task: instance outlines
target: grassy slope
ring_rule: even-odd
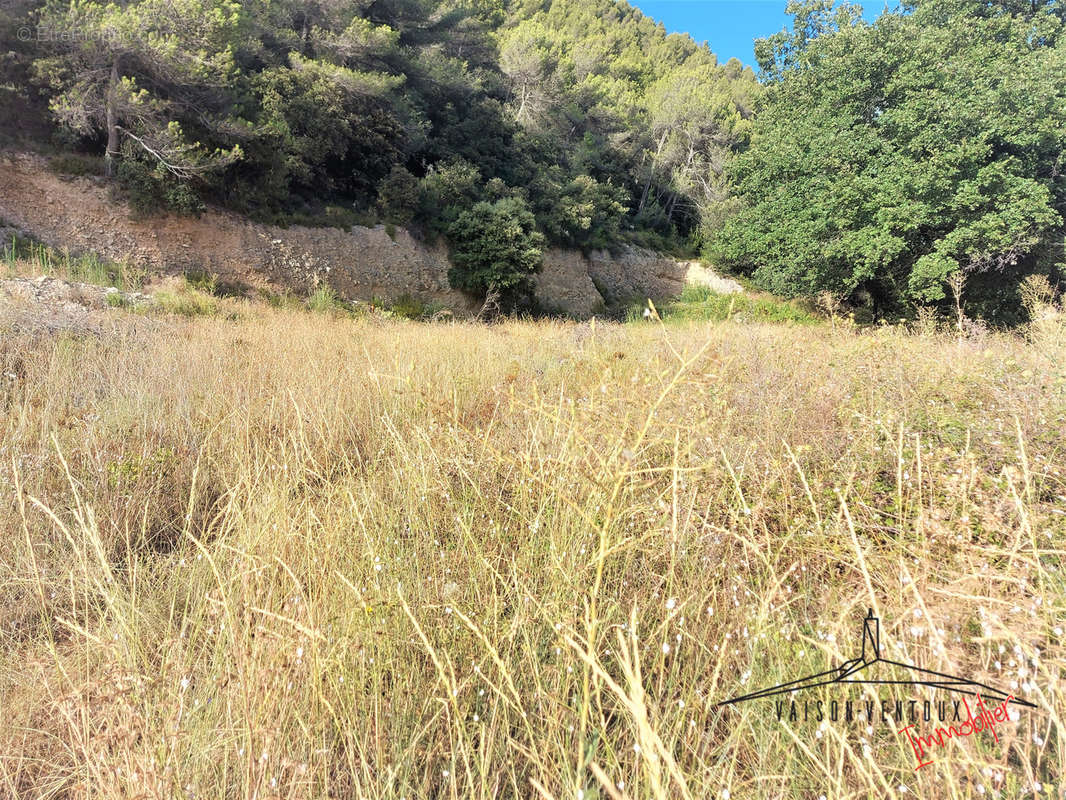
[[[175,318],[134,336],[34,341],[6,333],[0,339],[0,491],[0,796],[147,797],[530,797],[654,797],[815,798],[906,797],[975,797],[978,784],[1016,798],[1022,786],[1059,777],[1066,761],[1062,575],[1066,358],[1062,323],[1051,319],[1028,342],[1004,336],[964,342],[885,329],[862,334],[822,326],[710,325],[419,324],[254,308],[235,321]],[[882,637],[894,655],[1003,686],[1016,682],[1039,707],[1000,735],[954,743],[921,772],[893,727],[780,725],[769,702],[715,710],[713,702],[850,658],[860,618],[871,605],[882,615]]]
[[[798,301],[782,299],[750,287],[744,293],[722,294],[704,286],[690,284],[684,288],[680,296],[656,310],[664,321],[686,323],[708,321],[724,321],[729,320],[805,324],[817,323],[820,318]],[[626,313],[628,321],[635,321],[642,318],[643,306],[631,306]]]

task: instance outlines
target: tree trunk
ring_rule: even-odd
[[[644,210],[655,174],[655,170],[661,150],[665,143],[669,131],[664,131],[658,141],[656,150],[652,159],[652,163],[649,175],[641,196],[638,207],[638,214]]]
[[[113,61],[106,103],[107,144],[105,156],[106,172],[107,177],[114,177],[116,164],[119,154],[120,133],[119,133],[117,108],[120,78],[119,63],[119,57]]]

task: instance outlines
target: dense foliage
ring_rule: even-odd
[[[13,0],[0,11],[1,91],[47,104],[66,147],[106,155],[106,170],[139,210],[194,212],[213,201],[268,221],[344,224],[375,219],[447,239],[454,252],[494,250],[500,241],[483,223],[491,213],[532,219],[538,241],[587,250],[632,242],[663,250],[700,250],[772,292],[790,296],[830,293],[873,316],[905,313],[919,305],[965,305],[968,311],[1003,323],[1018,319],[1018,285],[1030,273],[1062,278],[1066,227],[1066,6],[1059,0],[915,0],[866,23],[856,7],[831,0],[792,1],[793,28],[755,43],[763,84],[735,60],[720,66],[711,51],[616,0],[359,0],[125,0]],[[481,267],[457,270],[456,284],[487,289]],[[512,264],[526,264],[524,245],[507,256]],[[486,232],[482,242],[457,241],[476,229]],[[14,36],[31,23],[36,37]]]
[[[457,5],[451,0],[371,0],[360,2],[288,0],[133,0],[125,2],[49,0],[23,3],[2,27],[31,23],[38,36],[24,49],[22,63],[73,146],[106,155],[107,166],[141,210],[193,210],[206,200],[271,220],[323,218],[326,205],[443,235],[476,204],[512,200],[531,209],[537,228],[552,242],[585,249],[611,247],[627,239],[661,247],[679,247],[702,239],[707,212],[726,197],[722,165],[745,136],[758,83],[736,60],[720,67],[711,51],[684,36],[672,35],[630,6],[608,0],[573,0]]]
[[[507,198],[491,203],[483,201],[476,203],[470,210],[462,212],[449,229],[449,238],[454,242],[451,258],[454,265],[449,272],[449,282],[455,287],[478,293],[498,292],[511,293],[522,288],[527,278],[539,268],[541,261],[541,235],[535,231],[535,220],[522,201],[516,198]]]
[[[952,283],[971,312],[1008,323],[1018,310],[1017,288],[1027,273],[1059,274],[1063,268],[1066,122],[1066,6],[1042,1],[928,0],[865,24],[855,8],[815,0],[789,7],[796,16],[795,30],[759,42],[760,60],[768,85],[754,125],[750,149],[730,166],[743,209],[723,228],[713,248],[720,259],[771,291],[792,296],[826,291],[867,304],[880,313],[916,305],[954,302]]]

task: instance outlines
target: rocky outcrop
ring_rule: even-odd
[[[556,310],[580,318],[586,318],[602,312],[606,306],[605,300],[589,274],[589,263],[579,252],[550,248],[545,251],[541,268],[534,280],[534,292],[540,304],[547,310]]]
[[[28,232],[40,241],[75,252],[90,252],[155,273],[207,272],[228,283],[265,284],[305,291],[324,284],[331,286],[345,299],[394,299],[406,294],[427,302],[439,303],[461,314],[478,310],[476,301],[448,286],[449,261],[444,246],[419,242],[403,229],[356,227],[349,229],[292,227],[283,229],[254,223],[235,214],[213,209],[198,218],[167,216],[139,220],[110,198],[106,187],[89,178],[65,179],[51,173],[40,157],[22,154],[0,157],[0,220]],[[606,252],[580,253],[552,248],[546,252],[542,269],[535,281],[536,295],[544,307],[585,318],[612,304],[651,297],[657,301],[677,295],[686,281],[701,280],[701,266],[632,248],[614,256]]]

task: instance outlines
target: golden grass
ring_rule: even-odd
[[[903,332],[736,325],[421,324],[249,309],[238,320],[166,318],[161,325],[89,338],[0,338],[0,488],[0,797],[711,798],[1019,797],[1040,782],[1043,796],[1062,790],[1066,597],[1064,590],[1066,359],[1060,318],[1047,317],[1031,339],[992,335],[976,341]],[[850,659],[867,606],[881,614],[883,645],[897,657],[1017,690],[1040,707],[990,736],[955,741],[921,771],[893,725],[780,723],[770,700],[716,708],[718,701]]]

